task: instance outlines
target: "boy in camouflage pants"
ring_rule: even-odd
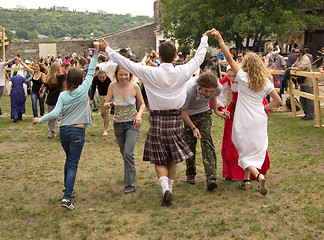
[[[198,79],[194,78],[190,79],[186,84],[187,92],[187,96],[186,101],[182,109],[182,115],[185,122],[185,138],[186,142],[194,154],[194,156],[186,160],[187,170],[186,168],[187,183],[191,184],[195,184],[196,169],[195,160],[196,147],[197,139],[201,139],[202,156],[207,180],[207,190],[212,190],[217,188],[216,177],[216,155],[211,135],[212,119],[211,117],[212,111],[209,104],[209,100],[211,100],[215,114],[221,117],[225,117],[225,111],[218,111],[217,106],[216,97],[221,93],[222,87],[217,80],[217,77],[211,73],[206,72],[201,74]]]

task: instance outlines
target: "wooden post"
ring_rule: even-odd
[[[295,98],[293,93],[293,89],[292,76],[289,78],[289,85],[288,83],[289,91],[291,106],[292,115],[295,119],[297,117],[296,108]]]
[[[321,108],[320,104],[319,93],[318,78],[314,77],[312,77],[313,83],[314,95],[315,111],[316,127],[324,127],[322,126],[321,115]]]
[[[4,63],[6,61],[5,56],[5,33],[4,28],[0,26],[1,28],[1,37],[2,43],[3,55],[3,59],[2,57]]]

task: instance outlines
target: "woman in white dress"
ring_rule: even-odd
[[[251,53],[246,56],[242,62],[241,67],[230,57],[230,54],[220,34],[217,30],[214,30],[214,34],[219,43],[224,55],[237,77],[238,86],[238,97],[235,114],[233,122],[232,140],[239,154],[239,164],[245,171],[244,182],[240,185],[250,184],[250,172],[254,175],[259,183],[259,191],[262,195],[266,195],[268,191],[265,185],[265,178],[263,174],[260,174],[257,168],[261,168],[263,164],[268,146],[267,123],[267,116],[264,110],[271,109],[279,104],[281,100],[269,79],[270,76],[257,54]],[[270,94],[273,100],[265,106],[262,104],[264,96]]]

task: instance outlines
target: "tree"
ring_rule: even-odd
[[[317,10],[323,8],[323,1],[313,0],[248,0],[160,0],[163,16],[163,20],[160,26],[166,37],[179,41],[180,48],[184,48],[188,46],[197,47],[200,41],[200,37],[205,31],[214,27],[219,30],[226,41],[233,41],[238,49],[246,48],[252,43],[252,50],[258,50],[263,40],[270,37],[274,37],[278,38],[291,35],[291,34],[300,35],[302,31],[307,29],[311,31],[324,24],[324,17],[319,14]],[[212,40],[209,45],[216,46],[216,41]],[[313,11],[304,11],[308,9]]]

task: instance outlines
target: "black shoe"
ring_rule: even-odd
[[[195,182],[195,177],[187,177],[186,183],[187,182],[189,184],[193,185],[197,182]]]
[[[216,188],[217,188],[217,184],[215,179],[209,179],[207,182],[207,190],[212,190]]]
[[[300,118],[302,119],[306,118],[306,116],[305,114],[303,117]]]
[[[163,198],[163,200],[161,205],[164,206],[170,206],[171,204],[172,197],[172,193],[168,190],[164,193]]]
[[[315,118],[313,117],[307,117],[303,118],[303,120],[310,120]]]
[[[91,111],[95,112],[98,111],[98,108],[95,108]]]
[[[74,206],[71,201],[71,200],[66,199],[62,199],[61,204],[62,207],[65,207],[72,211],[76,208]]]
[[[13,122],[16,123],[18,122],[18,119],[19,118],[15,117]]]

